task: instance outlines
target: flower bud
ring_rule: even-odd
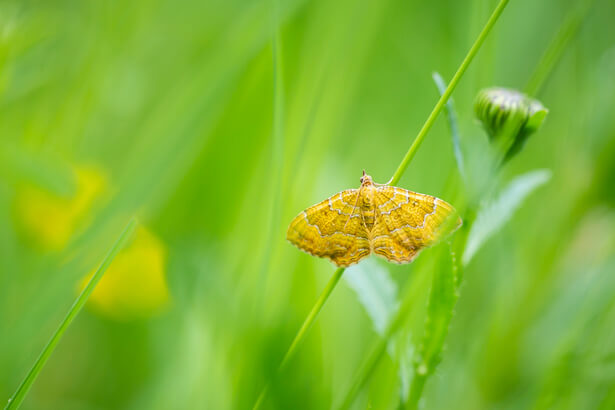
[[[506,162],[520,151],[529,136],[539,129],[548,111],[539,101],[535,100],[516,90],[501,88],[488,88],[480,91],[475,102],[475,113],[487,132],[491,143],[495,145],[502,156],[502,163]]]

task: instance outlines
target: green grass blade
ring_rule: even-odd
[[[567,19],[565,20],[542,57],[525,88],[525,93],[531,96],[538,95],[564,53],[569,43],[576,35],[595,0],[587,0],[571,12]]]
[[[49,358],[65,332],[84,305],[109,266],[115,257],[130,237],[136,226],[136,220],[133,218],[128,224],[105,257],[99,268],[79,295],[63,320],[39,356],[31,369],[7,404],[4,410],[13,410],[19,408],[29,390]]]
[[[452,98],[447,101],[444,109],[447,116],[453,146],[454,154],[459,172],[464,183],[466,182],[466,178],[463,156],[461,149],[459,128]],[[446,85],[443,79],[438,72],[434,72],[432,77],[439,91],[440,95],[443,95],[446,90]]]
[[[276,373],[277,376],[286,366],[289,361],[294,355],[298,347],[305,335],[312,325],[326,301],[341,278],[346,268],[338,268],[332,276],[299,330],[286,353]],[[261,407],[271,385],[268,382],[262,390],[253,408],[255,410]]]
[[[501,192],[496,199],[490,202],[484,203],[479,210],[476,218],[470,228],[467,243],[463,253],[462,262],[464,266],[468,264],[476,253],[494,233],[507,223],[529,194],[549,181],[552,173],[548,170],[534,170],[517,177],[506,186]]]
[[[397,285],[391,276],[388,270],[373,259],[368,259],[360,264],[354,265],[347,269],[345,279],[348,284],[355,292],[359,301],[365,310],[371,320],[375,331],[382,336],[386,330],[391,319],[394,315],[398,307],[398,290]]]
[[[407,152],[398,168],[389,182],[390,185],[394,185],[398,182],[420,146],[426,135],[433,125],[437,117],[449,98],[480,48],[505,8],[509,0],[501,0],[482,30],[459,67],[445,91],[440,98],[421,129]]]
[[[390,319],[387,327],[383,335],[378,340],[369,353],[359,369],[354,376],[339,405],[334,405],[333,408],[340,410],[344,410],[350,408],[354,400],[365,384],[387,350],[387,347],[391,339],[405,322],[405,320],[416,305],[415,302],[419,296],[419,292],[426,286],[427,275],[421,275],[410,285],[406,287],[400,300],[400,306]]]
[[[275,243],[276,229],[282,225],[280,219],[283,194],[282,185],[282,179],[284,172],[284,104],[284,83],[282,59],[283,60],[279,18],[278,5],[275,1],[275,9],[273,13],[272,44],[272,71],[273,99],[272,136],[271,144],[269,173],[271,181],[271,188],[268,209],[270,209],[268,217],[269,221],[264,242],[264,247],[258,282],[261,289],[258,293],[259,305],[263,303],[270,265]]]

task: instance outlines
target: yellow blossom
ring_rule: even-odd
[[[96,201],[100,199],[107,186],[107,179],[99,169],[92,167],[77,167],[73,169],[75,185],[72,195],[62,196],[31,184],[22,187],[18,192],[16,198],[16,210],[19,220],[27,234],[38,244],[47,249],[55,250],[62,249],[80,226],[87,220],[88,213]]]
[[[166,254],[166,249],[162,241],[150,231],[141,226],[136,231],[133,239],[116,257],[89,298],[89,306],[98,313],[111,318],[121,320],[127,320],[150,317],[161,311],[169,304],[169,294],[165,276]],[[81,287],[82,289],[91,277],[93,273],[82,280]]]

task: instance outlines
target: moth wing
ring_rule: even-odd
[[[375,253],[384,257],[390,261],[398,263],[409,263],[425,248],[433,245],[455,231],[461,224],[461,220],[454,208],[446,202],[438,198],[391,186],[381,186],[376,189],[375,207],[376,221],[372,235],[372,245]]]
[[[300,249],[312,255],[329,259],[338,266],[345,267],[354,264],[370,254],[371,250],[367,232],[357,202],[358,190],[353,189],[343,191],[303,211],[290,223],[287,233],[287,239]]]

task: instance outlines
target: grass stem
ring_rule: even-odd
[[[446,89],[440,98],[413,142],[393,176],[388,183],[390,185],[395,185],[399,180],[405,171],[424,139],[426,135],[433,125],[437,117],[444,107],[446,103],[470,64],[505,8],[509,0],[501,0],[482,30],[459,67]]]
[[[294,355],[300,343],[312,325],[323,306],[342,276],[346,268],[338,268],[334,273],[325,287],[315,304],[312,308],[292,342],[283,359],[278,369],[277,374],[279,374],[285,367],[289,361]],[[253,408],[256,410],[262,405],[268,391],[270,384],[268,383],[261,392]]]
[[[586,0],[585,2],[572,11],[563,23],[539,62],[525,88],[525,93],[531,96],[535,96],[539,94],[544,85],[563,55],[566,48],[570,41],[574,38],[580,27],[584,19],[594,2],[594,0]]]
[[[431,127],[469,65],[480,48],[492,28],[503,11],[509,0],[501,0],[461,64],[445,91],[442,95],[413,142],[405,156],[391,179],[388,183],[392,185],[399,181]],[[277,374],[283,369],[294,354],[298,346],[311,326],[331,293],[339,281],[344,271],[344,268],[338,268],[323,291],[298,332],[283,359],[278,369]],[[253,408],[255,410],[261,406],[266,396],[271,383],[267,383],[261,392]],[[357,386],[360,387],[364,380],[358,380]],[[348,400],[352,400],[355,394],[351,394]],[[374,357],[380,357],[377,353]],[[359,388],[355,389],[358,393]]]
[[[133,218],[128,224],[105,257],[98,269],[89,281],[86,286],[79,295],[63,320],[39,356],[31,369],[7,404],[4,410],[15,410],[20,406],[29,390],[67,329],[83,307],[115,257],[122,248],[134,230],[136,225],[136,220]]]
[[[402,176],[425,136],[433,124],[439,113],[444,107],[458,82],[499,17],[507,4],[509,0],[501,0],[466,56],[446,89],[416,137],[397,170],[388,184],[396,184]],[[400,308],[386,333],[379,341],[362,366],[357,376],[353,381],[339,409],[346,409],[350,406],[384,354],[389,338],[395,333],[405,314],[407,308]],[[418,394],[417,403],[426,379],[421,380],[413,380],[411,388],[411,394]],[[408,300],[404,298],[402,303],[407,304]]]
[[[341,404],[337,407],[333,406],[338,410],[345,410],[351,406],[357,394],[358,394],[386,351],[387,346],[391,337],[395,334],[408,316],[413,305],[418,296],[417,291],[423,288],[426,276],[418,278],[418,283],[412,286],[408,286],[402,298],[402,304],[391,319],[384,333],[374,346],[354,378]]]
[[[444,111],[447,116],[449,128],[451,135],[453,150],[459,173],[464,185],[467,183],[464,163],[460,140],[461,140],[459,127],[452,98],[450,98],[445,105]],[[441,95],[446,91],[446,84],[438,72],[433,72],[432,77]]]

